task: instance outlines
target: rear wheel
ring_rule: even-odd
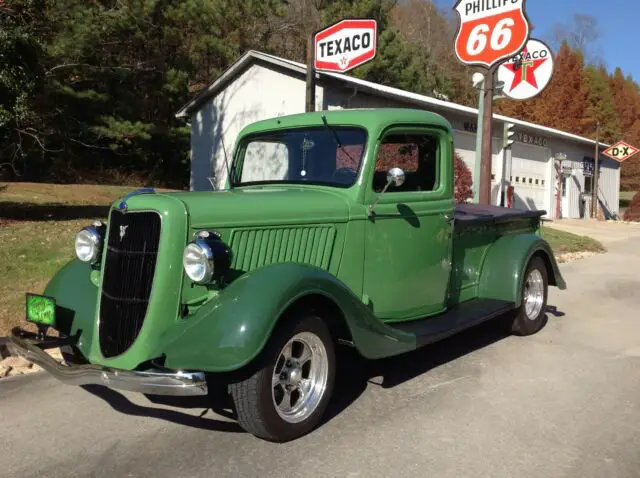
[[[333,390],[335,373],[335,352],[332,338],[328,328],[321,318],[313,315],[302,315],[286,322],[276,332],[267,346],[260,360],[259,369],[247,379],[230,385],[230,393],[234,403],[239,423],[245,430],[258,437],[271,441],[282,442],[292,440],[307,433],[317,426],[325,410]]]
[[[516,312],[513,320],[511,329],[514,334],[523,336],[533,334],[537,332],[544,326],[546,319],[545,311],[547,302],[548,288],[548,274],[546,266],[543,260],[539,257],[534,257],[530,262],[525,273],[523,285],[521,292],[521,306]]]

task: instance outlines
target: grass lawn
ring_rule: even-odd
[[[542,235],[550,244],[556,256],[567,253],[582,252],[593,252],[598,253],[606,251],[605,247],[598,241],[592,238],[586,236],[582,236],[563,231],[549,227],[542,227]]]
[[[110,203],[136,188],[107,186],[79,185],[74,186],[26,183],[11,183],[0,186],[0,336],[7,335],[11,327],[21,324],[24,314],[24,292],[41,293],[51,277],[61,266],[74,257],[74,239],[77,232],[95,219],[106,217]]]

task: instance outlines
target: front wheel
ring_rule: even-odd
[[[530,262],[525,273],[523,286],[521,292],[521,307],[516,310],[514,319],[512,325],[512,332],[516,335],[524,336],[533,334],[537,332],[544,326],[546,319],[545,311],[547,302],[548,290],[548,274],[546,266],[543,260],[539,257],[534,257]]]
[[[333,390],[335,374],[335,353],[332,337],[324,321],[319,317],[312,315],[304,315],[284,323],[275,333],[260,359],[259,369],[247,379],[230,385],[230,393],[234,403],[239,424],[247,431],[260,438],[277,442],[289,441],[304,435],[316,427],[323,415]]]

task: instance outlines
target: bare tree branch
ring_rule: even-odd
[[[25,130],[19,129],[14,129],[20,134],[25,134],[32,137],[37,143],[43,151],[48,152],[60,152],[64,151],[64,149],[60,149],[56,150],[49,149],[44,146],[40,139],[36,134],[29,132]]]

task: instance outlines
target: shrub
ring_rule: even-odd
[[[454,197],[457,204],[464,203],[473,197],[472,183],[473,185],[472,175],[469,169],[464,162],[459,154],[455,152],[454,161]]]
[[[626,210],[624,216],[624,221],[640,221],[640,191],[634,195],[630,205]]]

